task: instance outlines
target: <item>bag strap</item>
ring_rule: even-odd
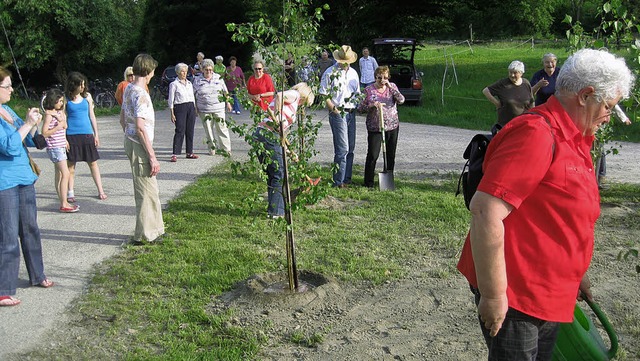
[[[540,113],[531,111],[530,111],[523,113],[526,114],[537,115],[543,118],[549,127],[551,135],[552,135],[553,142],[552,147],[552,161],[555,154],[555,149],[556,145],[555,136],[552,126],[548,118],[544,115]]]

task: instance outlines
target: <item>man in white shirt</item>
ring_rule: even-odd
[[[374,73],[377,67],[378,69],[378,64],[375,58],[369,55],[369,50],[366,46],[362,51],[363,56],[359,59],[360,77],[360,82],[363,89],[367,86],[372,84],[375,82]]]
[[[333,186],[343,188],[351,182],[356,135],[356,125],[355,110],[360,92],[359,85],[359,77],[356,71],[349,66],[357,60],[357,55],[348,45],[344,45],[332,53],[337,64],[326,70],[322,76],[319,93],[327,97],[325,101],[329,114],[329,121],[333,135],[334,151],[334,162],[338,166],[333,176]]]

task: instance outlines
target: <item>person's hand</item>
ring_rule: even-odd
[[[502,326],[505,319],[508,308],[508,300],[506,294],[498,298],[488,298],[484,296],[480,296],[480,301],[478,305],[478,310],[480,318],[484,325],[484,327],[490,330],[490,336],[495,337]]]
[[[232,111],[232,107],[230,103],[225,103],[227,104],[227,108],[228,112],[231,112]]]
[[[545,79],[543,79],[538,82],[541,83],[541,87],[545,87],[549,85],[549,81]]]
[[[584,294],[589,301],[593,301],[593,296],[591,291],[591,287],[590,280],[587,274],[585,274],[582,279],[580,283],[577,298],[580,301],[584,300],[582,296]]]
[[[172,112],[171,116],[171,120],[173,124],[174,123],[175,124],[176,122],[176,118],[174,114]]]
[[[98,137],[97,133],[94,137],[94,142],[96,147],[99,147],[100,145],[99,135]]]
[[[156,158],[152,158],[154,159],[150,159],[151,172],[150,173],[151,176],[155,176],[159,173],[160,169],[160,164]]]
[[[27,112],[26,120],[25,124],[26,123],[32,126],[32,127],[37,125],[41,122],[42,118],[42,114],[39,112],[38,108],[29,108]]]

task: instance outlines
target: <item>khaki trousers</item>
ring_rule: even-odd
[[[209,147],[222,150],[228,153],[231,153],[231,148],[229,131],[225,119],[225,111],[223,110],[218,112],[199,112],[198,114],[203,123],[203,125],[207,138],[207,143]]]
[[[161,207],[161,203],[159,197],[159,190],[156,177],[150,175],[151,169],[149,158],[143,146],[125,137],[124,144],[125,151],[130,161],[133,179],[135,204],[136,208],[136,224],[133,239],[136,241],[152,241],[164,234],[164,226]]]

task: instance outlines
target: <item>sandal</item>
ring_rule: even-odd
[[[72,205],[74,206],[66,207],[60,207],[59,210],[60,212],[65,213],[74,213],[79,211],[79,205]]]
[[[98,196],[99,199],[102,200],[106,200],[108,198],[106,194],[104,193],[100,193]]]
[[[0,296],[0,307],[11,306],[15,306],[21,303],[22,302],[18,299],[11,296]]]
[[[177,157],[176,155],[172,155],[170,161],[171,162],[177,162]]]
[[[44,278],[46,279],[44,280],[37,285],[40,287],[45,288],[49,288],[53,286],[54,286],[54,282],[49,280],[49,279]]]
[[[188,159],[198,159],[199,157],[198,155],[191,153],[189,154],[187,154],[186,157]]]

